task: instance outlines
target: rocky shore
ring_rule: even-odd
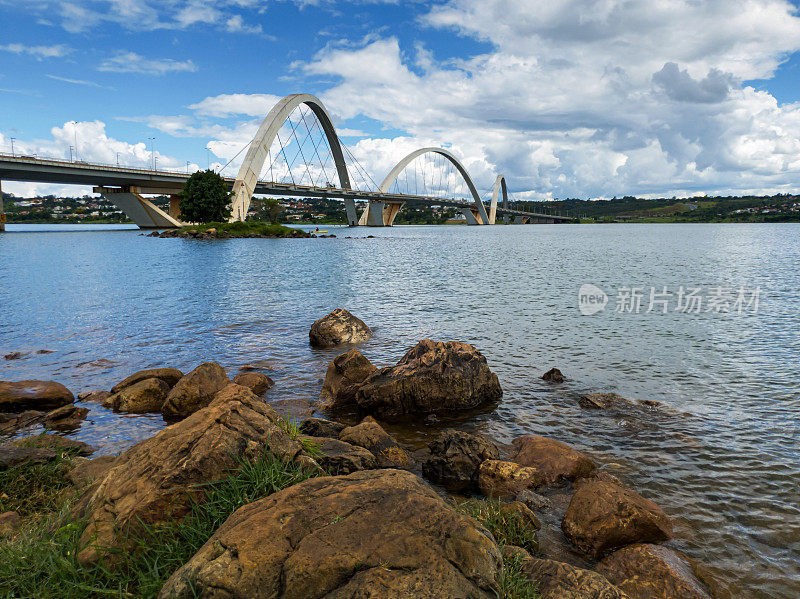
[[[230,377],[221,365],[209,361],[186,373],[172,367],[135,372],[110,389],[82,395],[78,399],[124,413],[160,413],[168,426],[119,455],[90,459],[94,449],[53,432],[77,429],[90,409],[74,406],[75,397],[62,384],[46,381],[0,381],[0,431],[7,436],[37,424],[47,432],[0,444],[0,588],[12,596],[108,596],[100,590],[122,589],[118,596],[201,597],[391,598],[402,597],[597,599],[703,599],[713,596],[713,581],[700,579],[694,563],[669,546],[676,533],[673,521],[657,504],[621,482],[588,455],[556,439],[526,433],[507,445],[480,434],[438,427],[425,449],[407,447],[387,431],[395,421],[435,423],[441,416],[491,410],[502,400],[502,385],[479,350],[466,343],[421,340],[395,364],[378,368],[354,346],[370,338],[371,328],[345,310],[337,310],[312,324],[308,338],[313,347],[347,347],[329,364],[316,406],[325,417],[294,419],[283,414],[271,378],[249,369]],[[658,409],[654,404],[633,402],[612,393],[578,398],[584,410],[623,405],[639,410]],[[556,386],[565,379],[555,368],[542,377]]]
[[[147,235],[148,237],[208,240],[239,238],[336,238],[335,234],[328,234],[310,233],[300,229],[273,224],[249,222],[215,223],[185,227],[178,229],[169,229],[162,231],[155,231]]]

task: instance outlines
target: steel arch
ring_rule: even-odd
[[[326,109],[318,98],[310,94],[292,94],[281,99],[270,111],[260,126],[250,146],[234,183],[231,221],[244,221],[260,174],[272,144],[285,121],[298,106],[305,104],[312,110],[322,126],[332,153],[342,189],[351,189],[350,179],[338,137]],[[354,200],[346,205],[349,224],[356,225],[356,216]]]

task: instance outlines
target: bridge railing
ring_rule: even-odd
[[[133,167],[120,164],[96,162],[90,162],[78,160],[70,160],[59,157],[55,157],[41,156],[37,154],[29,155],[13,154],[4,152],[0,152],[0,159],[10,159],[14,161],[48,164],[48,163],[60,166],[71,166],[81,168],[101,167],[122,172],[128,172],[144,174],[161,174],[180,175],[188,177],[191,173],[185,169],[158,168],[154,170],[149,168],[137,167]]]

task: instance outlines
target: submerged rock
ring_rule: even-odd
[[[517,451],[512,460],[523,466],[535,468],[541,477],[540,484],[551,485],[564,480],[573,481],[592,474],[596,467],[590,458],[566,444],[550,438],[533,435],[523,435],[512,442]]]
[[[346,425],[333,421],[317,418],[308,418],[301,423],[298,430],[303,434],[315,437],[328,437],[337,438]]]
[[[452,491],[456,492],[476,489],[478,485],[478,472],[482,462],[499,458],[498,448],[490,441],[480,434],[471,434],[453,429],[449,429],[442,432],[429,446],[431,456],[422,466],[422,471],[425,477],[432,482],[440,484]]]
[[[560,370],[556,368],[552,368],[544,374],[543,374],[541,378],[546,381],[556,383],[563,383],[565,379],[563,375]]]
[[[383,418],[395,418],[407,415],[426,415],[430,413],[468,410],[498,401],[503,395],[497,376],[489,369],[485,357],[471,345],[453,341],[446,343],[424,339],[412,348],[395,366],[380,369],[374,372],[362,383],[356,394],[356,400],[360,408],[367,412]]]
[[[331,410],[356,404],[356,392],[365,379],[378,369],[356,349],[351,350],[338,356],[329,364],[317,407],[326,410]]]
[[[327,348],[345,344],[358,343],[366,341],[371,337],[371,329],[362,321],[345,309],[337,308],[332,312],[316,321],[312,325],[309,332],[309,339],[312,346],[318,348]]]
[[[208,362],[200,365],[178,381],[168,394],[161,409],[162,414],[167,421],[175,421],[184,418],[209,404],[215,394],[230,382],[224,369],[217,362]]]
[[[175,368],[163,368],[158,368],[139,371],[131,375],[110,389],[112,394],[118,393],[124,389],[147,379],[157,379],[161,380],[170,388],[174,386],[184,375],[181,371]]]
[[[233,378],[233,383],[250,388],[256,395],[261,396],[274,385],[274,381],[268,376],[262,373],[254,372],[240,372]]]
[[[98,403],[102,404],[106,399],[112,395],[112,393],[108,391],[102,390],[95,391],[88,391],[82,392],[78,394],[77,399],[82,402],[93,403]]]
[[[0,411],[7,411],[16,412],[28,409],[45,410],[51,410],[74,402],[74,395],[63,385],[54,381],[24,380],[15,382],[9,381],[0,381]]]
[[[478,481],[480,492],[484,495],[503,499],[514,498],[524,490],[533,490],[541,484],[543,478],[535,468],[521,466],[514,462],[494,460],[486,460],[480,465]]]
[[[115,393],[104,400],[102,406],[119,412],[136,413],[160,413],[170,389],[169,385],[161,378],[146,378],[125,386]]]
[[[412,457],[371,417],[366,417],[360,424],[343,429],[339,435],[339,440],[367,449],[375,455],[381,468],[410,468],[414,462]]]
[[[46,429],[61,431],[72,431],[80,427],[82,423],[86,418],[90,409],[83,407],[77,407],[73,405],[67,405],[49,412],[41,419]]]
[[[662,546],[647,544],[636,544],[621,549],[604,558],[597,566],[597,571],[629,595],[633,599],[711,599],[703,584],[694,574],[690,566],[677,552]]]
[[[130,448],[118,457],[104,478],[83,495],[75,509],[75,517],[86,516],[88,524],[81,538],[83,549],[79,555],[81,563],[95,562],[101,553],[123,546],[126,536],[136,531],[141,524],[155,524],[182,518],[188,511],[193,501],[203,501],[203,483],[220,480],[243,459],[256,459],[266,452],[280,459],[317,467],[316,463],[303,453],[301,445],[295,441],[276,423],[277,414],[247,389],[239,387],[248,395],[241,395],[242,400],[223,401],[224,397]]]
[[[570,502],[562,521],[562,529],[566,537],[582,552],[596,558],[610,551],[635,543],[657,543],[671,538],[673,533],[672,526],[669,518],[657,504],[622,486],[611,481],[600,479],[590,479],[579,484]]]
[[[489,599],[495,597],[502,564],[500,553],[485,529],[447,504],[423,481],[411,473],[395,470],[357,472],[348,476],[311,479],[238,509],[185,566],[174,573],[161,590],[160,598],[194,597],[194,588],[214,589],[208,596],[261,598],[294,597],[299,599],[420,597]]]

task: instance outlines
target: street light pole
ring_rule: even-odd
[[[12,155],[13,156],[15,157],[15,153],[14,146],[15,138],[13,137],[10,138]]]
[[[148,137],[148,138],[151,142],[151,152],[152,170],[155,170],[155,151],[154,147],[155,137]]]

